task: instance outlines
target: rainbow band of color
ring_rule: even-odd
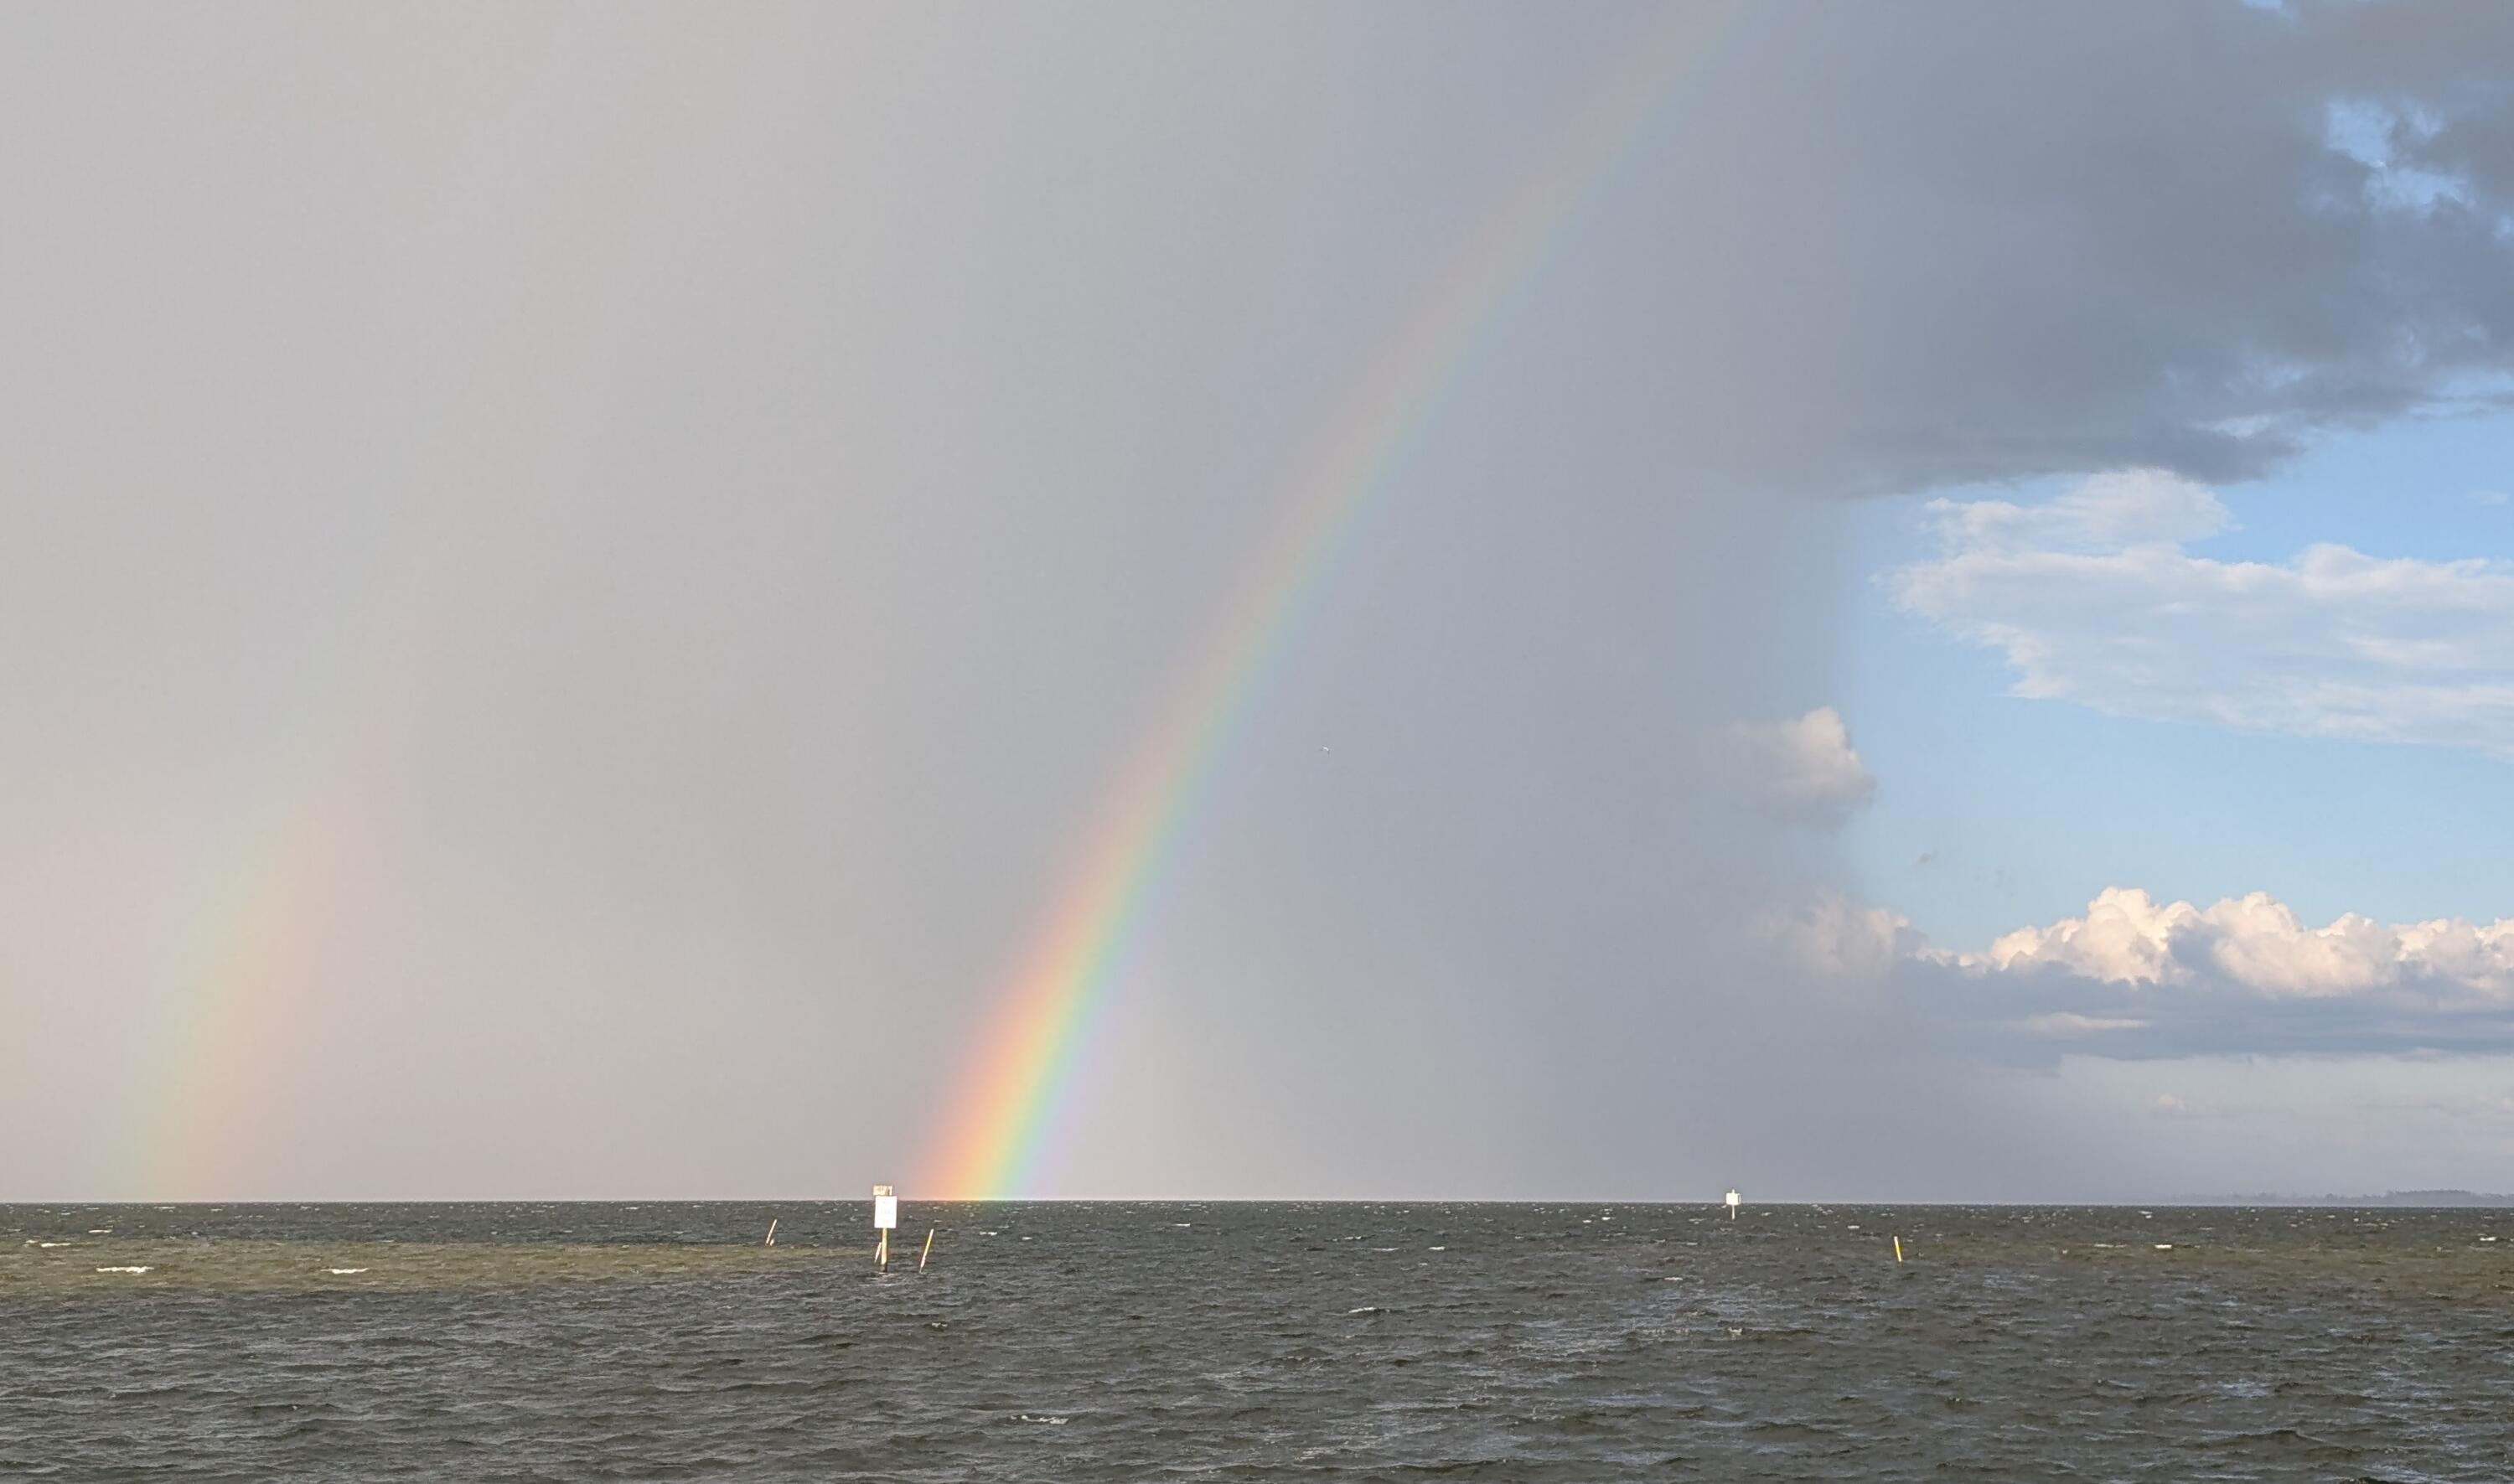
[[[1287,495],[1287,516],[1253,566],[1184,688],[1124,775],[986,1023],[916,1188],[942,1199],[1009,1199],[1034,1190],[1042,1152],[1111,983],[1233,740],[1343,550],[1493,326],[1541,264],[1585,198],[1655,114],[1725,17],[1709,5],[1675,7],[1613,70],[1521,186],[1502,200],[1435,282],[1362,379],[1353,411]]]

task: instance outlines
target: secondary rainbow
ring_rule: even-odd
[[[372,974],[373,951],[345,931],[345,918],[384,884],[371,853],[389,848],[395,813],[405,805],[398,742],[413,720],[440,587],[479,542],[470,523],[486,519],[510,527],[519,501],[538,499],[586,429],[572,423],[584,399],[573,387],[598,381],[614,351],[606,315],[571,312],[572,329],[538,340],[527,356],[483,355],[464,395],[447,398],[359,494],[376,522],[365,542],[334,556],[354,575],[304,652],[297,685],[270,698],[267,737],[183,892],[156,919],[148,997],[126,1037],[127,1069],[111,1122],[96,1137],[93,1179],[109,1199],[264,1199],[285,1192],[269,1183],[287,1145],[337,1138],[337,1113],[317,1117],[301,1103],[304,1057],[326,1007]],[[628,290],[628,265],[668,224],[610,232],[569,263],[568,288],[588,308]],[[740,75],[702,66],[679,124],[701,138],[718,112],[747,106]],[[656,193],[651,211],[690,210],[678,195]]]
[[[1531,278],[1587,195],[1654,116],[1725,20],[1724,6],[1676,6],[1615,65],[1519,186],[1497,203],[1366,367],[1348,416],[1286,490],[1286,515],[1241,582],[1188,680],[1126,769],[983,1025],[935,1143],[919,1170],[919,1192],[942,1199],[1008,1198],[1029,1192],[1107,991],[1233,740],[1352,538],[1511,301]]]
[[[101,1165],[106,1191],[125,1199],[229,1199],[270,1192],[264,1159],[287,1135],[288,1083],[337,963],[340,918],[380,818],[389,810],[387,743],[399,715],[393,678],[408,668],[427,528],[446,512],[433,505],[418,520],[383,520],[354,564],[361,600],[341,613],[304,658],[304,682],[273,709],[273,726],[250,786],[240,791],[178,920],[160,932],[161,962],[149,1009],[135,1027],[131,1079],[118,1103],[121,1120]]]

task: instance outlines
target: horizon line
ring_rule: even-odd
[[[2410,1209],[2514,1208],[2514,1193],[2429,1187],[2386,1192],[2178,1195],[2159,1198],[2008,1199],[1800,1197],[1743,1201],[1741,1210],[1850,1207],[2161,1209],[2231,1209],[2302,1206]],[[390,1205],[426,1206],[484,1205],[763,1205],[831,1206],[866,1204],[870,1196],[812,1195],[707,1196],[645,1195],[516,1197],[426,1196],[186,1198],[177,1200],[0,1197],[0,1208],[30,1206],[142,1207],[165,1209],[263,1206]],[[1508,1197],[1371,1196],[1122,1196],[957,1198],[901,1195],[902,1206],[1077,1206],[1106,1205],[1226,1206],[1549,1206],[1558,1205],[1727,1209],[1719,1194],[1698,1199],[1574,1196]],[[2408,1197],[2452,1197],[2422,1201]]]

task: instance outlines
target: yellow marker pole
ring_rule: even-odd
[[[767,1231],[763,1245],[769,1247],[773,1247],[775,1231],[778,1223],[777,1219],[772,1218],[771,1224]]]
[[[935,1229],[930,1227],[929,1232],[920,1255],[918,1269],[921,1273],[926,1269],[927,1263],[934,1241]]]
[[[1899,1263],[1904,1261],[1902,1246],[1898,1234],[1892,1238],[1895,1261]]]

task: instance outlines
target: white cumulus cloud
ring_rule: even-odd
[[[1726,738],[1731,769],[1752,803],[1764,811],[1804,822],[1835,824],[1872,800],[1878,783],[1853,746],[1845,721],[1829,704],[1793,718],[1774,722],[1737,723]]]
[[[1906,1006],[2012,1053],[2144,1058],[2213,1054],[2376,1053],[2514,1050],[2514,918],[2481,924],[2454,917],[2389,925],[2353,912],[2315,927],[2266,892],[2225,899],[2204,908],[2188,902],[2160,902],[2139,888],[2109,888],[2080,915],[2008,933],[1977,952],[1933,946],[1897,915],[1829,895],[1763,929],[1796,972],[1861,982],[1890,981]]]
[[[2001,651],[2017,669],[2016,695],[2075,702],[2112,714],[2212,723],[2250,730],[2469,747],[2514,758],[2514,565],[2481,558],[2444,561],[2375,557],[2339,544],[2316,544],[2280,563],[2220,561],[2187,549],[2232,526],[2229,512],[2209,488],[2166,472],[2135,470],[2103,474],[2042,503],[1932,501],[1940,554],[1891,574],[1897,603],[1962,638]]]
[[[2353,912],[2318,928],[2305,925],[2289,905],[2263,892],[2223,900],[2204,909],[2182,901],[2160,904],[2140,889],[2109,888],[2090,902],[2085,915],[2007,934],[1979,954],[1940,955],[1967,970],[2019,973],[2048,968],[2105,983],[2161,986],[2213,982],[2266,999],[2334,998],[2416,985],[2450,988],[2514,1007],[2514,918],[2479,925],[2455,918],[2388,926]]]

